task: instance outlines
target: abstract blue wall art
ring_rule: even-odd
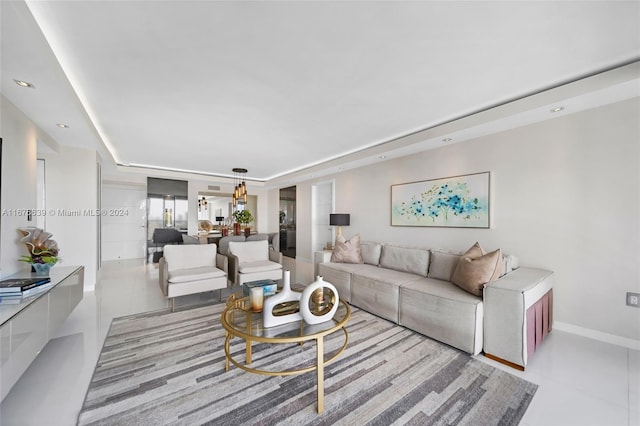
[[[449,227],[490,228],[489,202],[490,198],[490,172],[481,173],[450,177],[395,185],[391,185],[391,226]]]

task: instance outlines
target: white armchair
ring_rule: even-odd
[[[217,248],[215,244],[206,245],[167,245],[164,249],[164,255],[160,260],[159,266],[160,270],[160,286],[165,296],[171,299],[172,312],[175,308],[175,297],[191,294],[223,289],[228,287],[228,258],[217,253]]]
[[[269,244],[267,240],[259,240],[261,241],[229,242],[228,252],[230,269],[230,275],[233,279],[235,284],[240,285],[244,283],[265,279],[280,280],[283,274],[282,265],[282,253],[269,249]]]

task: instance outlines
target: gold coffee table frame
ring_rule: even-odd
[[[250,310],[248,297],[239,298],[234,294],[227,299],[227,306],[221,315],[221,322],[226,332],[226,337],[224,347],[226,361],[224,370],[229,371],[230,363],[250,373],[272,376],[284,376],[304,373],[315,370],[317,371],[317,412],[322,413],[324,409],[324,366],[333,361],[344,352],[348,342],[348,333],[345,326],[350,317],[351,312],[348,304],[340,299],[338,309],[332,320],[320,324],[310,325],[301,320],[296,322],[269,328],[264,328],[262,324],[262,312],[257,313]],[[247,367],[252,363],[252,342],[276,343],[303,343],[311,340],[316,340],[316,360],[315,365],[300,370],[270,371]],[[330,358],[324,361],[324,337],[339,330],[344,332],[344,345]],[[234,359],[230,352],[230,341],[234,336],[246,340],[246,360],[244,365]],[[298,335],[291,335],[291,331],[295,329],[296,323],[299,331]],[[278,333],[286,335],[279,338]]]

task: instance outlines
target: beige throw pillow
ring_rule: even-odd
[[[482,297],[484,285],[498,279],[502,274],[504,267],[502,254],[500,249],[495,251],[475,258],[470,257],[466,254],[460,259],[451,279],[452,282],[464,290],[479,297]],[[477,249],[472,253],[472,255],[477,254]],[[478,249],[481,249],[478,244]]]
[[[346,240],[341,233],[336,239],[335,246],[332,253],[331,262],[338,263],[364,263],[361,253],[360,234],[355,235],[350,240]]]
[[[467,250],[468,251],[463,254],[463,257],[467,257],[473,259],[479,258],[480,257],[486,254],[486,253],[481,247],[479,243],[480,242],[477,242]]]

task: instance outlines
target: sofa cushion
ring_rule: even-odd
[[[383,245],[380,260],[380,267],[400,271],[412,273],[426,277],[428,272],[429,262],[429,251],[426,249],[413,248],[397,246],[385,244]]]
[[[269,255],[268,240],[261,240],[257,241],[245,241],[243,242],[229,241],[229,253],[237,256],[240,262],[269,261]]]
[[[482,350],[483,334],[483,303],[481,298],[475,296],[448,282],[436,279],[422,278],[418,280],[403,284],[400,288],[400,295],[399,324],[460,349],[471,354],[477,354]]]
[[[361,252],[360,236],[357,234],[353,236],[350,240],[346,240],[342,234],[337,236],[335,246],[332,253],[331,262],[340,263],[363,263]]]
[[[350,273],[357,273],[364,269],[373,267],[372,265],[360,264],[339,263],[327,262],[319,265],[319,270],[321,265],[325,265],[323,269],[328,269],[347,272]]]
[[[176,270],[195,268],[204,266],[216,268],[216,244],[197,245],[166,245],[163,250],[163,255],[167,263],[169,272]]]
[[[366,265],[366,267],[357,270],[353,272],[354,279],[356,276],[374,280],[379,282],[388,283],[398,286],[421,278],[418,274],[385,268],[377,267],[370,265]]]
[[[338,291],[339,297],[347,302],[351,302],[351,278],[353,273],[365,268],[375,268],[374,266],[365,264],[356,264],[334,263],[325,262],[320,264],[318,267],[318,273],[322,276],[325,281],[334,285]]]
[[[484,285],[490,282],[497,280],[503,272],[503,262],[501,250],[499,249],[480,257],[472,258],[465,255],[460,260],[452,276],[451,281],[463,289],[477,296],[481,297],[483,292]]]
[[[170,284],[189,282],[217,278],[226,276],[225,272],[215,267],[198,267],[192,268],[169,271],[168,280]]]
[[[382,244],[374,242],[366,241],[361,241],[361,252],[364,263],[372,265],[377,266],[379,265],[382,248]]]
[[[428,274],[428,277],[448,281],[450,281],[454,271],[462,255],[433,249],[430,252],[430,262]]]

